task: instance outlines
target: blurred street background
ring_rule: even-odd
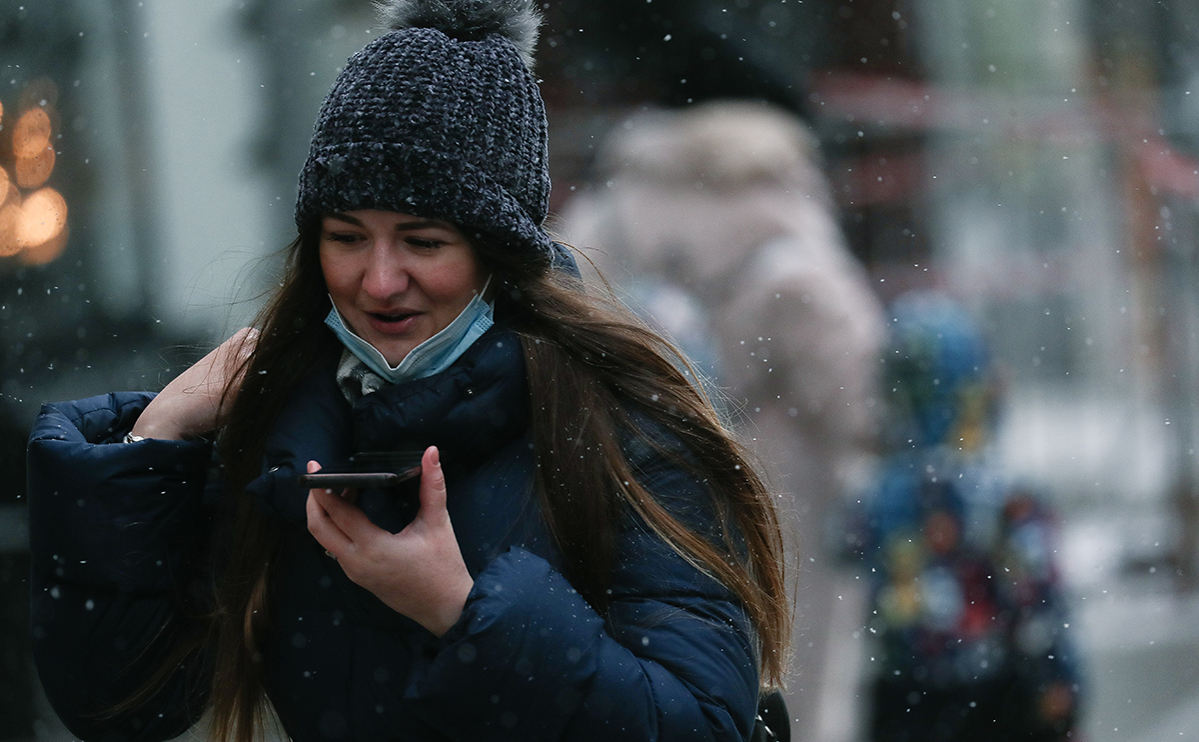
[[[881,306],[914,289],[938,289],[968,308],[986,333],[1003,375],[1003,405],[991,451],[1006,473],[1041,492],[1060,521],[1057,555],[1082,669],[1079,738],[1092,742],[1188,740],[1199,737],[1199,142],[1199,3],[1176,0],[548,0],[537,69],[549,109],[555,213],[565,210],[576,193],[604,187],[596,161],[611,130],[639,111],[733,97],[766,100],[804,120],[816,137],[844,241]],[[41,697],[28,650],[23,441],[41,403],[123,389],[155,389],[254,314],[256,296],[273,281],[274,254],[292,239],[295,183],[320,101],[343,61],[377,32],[368,0],[206,0],[184,3],[126,0],[0,0],[0,465],[0,740],[69,739]],[[851,739],[859,730],[869,646],[841,647],[847,672],[824,693]],[[829,619],[863,626],[866,618],[851,609]]]

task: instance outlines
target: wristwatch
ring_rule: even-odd
[[[132,443],[141,441],[146,439],[142,436],[134,435],[131,431],[124,436],[123,443]]]

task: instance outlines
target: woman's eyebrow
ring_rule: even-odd
[[[331,218],[357,226],[363,226],[363,223],[358,219],[346,214],[338,212],[332,212],[325,215],[327,218]]]
[[[429,228],[446,229],[450,227],[449,223],[444,221],[432,219],[419,219],[414,221],[404,222],[396,225],[396,229],[402,231],[409,231]]]
[[[452,226],[449,222],[433,219],[422,218],[410,221],[402,222],[396,225],[396,230],[401,231],[410,231],[431,228],[448,229]],[[329,212],[324,216],[341,221],[357,226],[361,227],[365,226],[362,221],[348,214],[337,212]]]

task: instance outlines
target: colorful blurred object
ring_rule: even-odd
[[[57,159],[54,143],[57,115],[55,107],[57,89],[53,82],[43,77],[24,86],[17,114],[7,110],[0,103],[0,135],[7,139],[0,147],[0,260],[13,259],[23,265],[43,265],[56,259],[66,247],[69,232],[66,200],[57,190],[46,185],[53,173]]]
[[[871,740],[875,742],[974,740],[1066,740],[1073,731],[1078,707],[1078,659],[1068,635],[1064,595],[1054,563],[1056,520],[1037,493],[1012,485],[988,459],[987,444],[996,421],[997,375],[981,331],[961,306],[942,294],[921,292],[900,296],[892,306],[890,339],[884,354],[883,381],[889,404],[889,448],[876,481],[851,516],[846,541],[871,579],[870,633],[875,639]]]

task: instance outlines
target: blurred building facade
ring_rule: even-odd
[[[1192,3],[1074,0],[961,3],[954,0],[613,0],[603,3],[563,0],[547,4],[539,70],[550,109],[556,206],[588,178],[602,132],[644,104],[680,105],[729,94],[767,99],[798,112],[819,132],[848,240],[884,302],[908,289],[933,286],[949,291],[981,318],[1008,373],[1008,408],[997,446],[1005,466],[1048,491],[1067,520],[1067,575],[1081,600],[1109,600],[1110,580],[1143,575],[1129,590],[1161,595],[1195,585],[1199,477],[1196,462],[1199,384],[1199,265],[1199,7]],[[271,279],[271,253],[289,241],[294,183],[319,101],[343,61],[375,28],[366,0],[221,0],[197,4],[102,0],[0,0],[0,460],[16,473],[0,495],[0,740],[29,737],[39,717],[23,643],[23,435],[40,401],[122,388],[155,388],[197,349],[245,321],[257,290]],[[1199,669],[1157,664],[1171,668],[1169,690],[1099,676],[1088,728],[1092,740],[1148,738],[1199,693]],[[1105,623],[1111,666],[1167,661],[1184,638],[1164,628],[1143,646]],[[1123,616],[1138,629],[1183,609],[1173,597],[1151,620],[1131,608]]]

